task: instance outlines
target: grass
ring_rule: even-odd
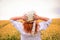
[[[0,20],[0,40],[20,40],[20,33],[15,29],[17,28],[14,28],[12,24],[11,24],[9,20]],[[42,40],[60,40],[60,18],[56,18],[55,20],[54,18],[52,22],[46,30],[42,30],[41,33]],[[38,22],[40,21],[39,19]]]

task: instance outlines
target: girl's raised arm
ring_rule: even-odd
[[[39,16],[35,14],[34,15],[34,19],[37,20],[39,19],[44,21],[48,21],[50,19],[48,18]]]
[[[23,20],[27,20],[27,17],[25,15],[23,16],[20,17],[20,16],[10,18],[10,20],[16,20],[14,21],[22,19]]]
[[[13,17],[9,19],[14,20],[15,20],[15,21],[20,19],[24,19],[21,17]]]

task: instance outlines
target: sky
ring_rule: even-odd
[[[29,11],[36,11],[36,14],[43,17],[54,18],[60,18],[60,11],[59,0],[0,0],[0,20],[8,20],[12,17],[18,16],[22,16],[23,15]]]

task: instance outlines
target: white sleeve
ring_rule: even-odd
[[[26,35],[32,35],[30,34],[29,34],[23,31],[23,24],[21,22],[13,21],[15,20],[10,20],[10,21],[12,24],[21,34]]]
[[[22,24],[23,23],[19,22],[13,20],[10,20],[10,21],[15,28],[20,32],[22,32],[23,26],[22,28]]]
[[[39,26],[39,30],[46,30],[47,26],[48,27],[52,20],[50,19],[51,20],[40,22],[39,24],[40,28]]]

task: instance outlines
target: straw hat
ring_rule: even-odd
[[[35,11],[30,11],[26,13],[27,19],[27,21],[32,21],[33,19],[33,18]]]

